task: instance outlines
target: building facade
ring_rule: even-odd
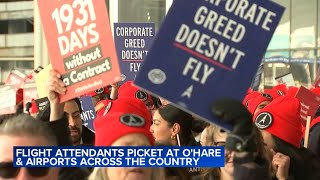
[[[1,1],[0,4],[0,82],[4,82],[6,79],[11,69],[18,69],[27,73],[34,68],[34,31],[33,20],[34,14],[33,9],[34,9],[32,1]]]

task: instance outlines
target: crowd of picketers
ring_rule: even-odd
[[[301,107],[300,102],[295,96],[299,88],[279,85],[261,92],[248,90],[247,94],[242,102],[229,98],[222,98],[212,102],[211,113],[220,120],[233,126],[233,130],[228,132],[214,124],[202,120],[174,106],[161,97],[155,97],[136,87],[131,80],[120,85],[116,82],[105,87],[84,95],[91,96],[98,117],[94,121],[95,134],[82,124],[80,100],[76,98],[63,103],[59,102],[59,95],[64,94],[67,90],[61,79],[61,75],[52,69],[47,84],[49,103],[42,112],[38,113],[36,105],[31,102],[28,107],[28,114],[18,110],[16,114],[2,115],[0,127],[0,179],[71,180],[80,180],[84,179],[95,180],[187,180],[191,179],[200,180],[265,180],[277,179],[282,180],[320,180],[320,109],[311,120],[308,143],[304,143],[306,124],[300,115]],[[200,168],[196,167],[182,168],[145,168],[129,167],[109,168],[105,167],[85,168],[13,168],[13,146],[221,146],[225,146],[225,166],[220,168]],[[134,121],[124,121],[125,117],[134,115]],[[316,94],[320,95],[320,88],[314,88],[310,90]],[[302,144],[308,144],[307,149]]]

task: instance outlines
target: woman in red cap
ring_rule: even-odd
[[[302,133],[300,111],[300,101],[294,97],[286,95],[277,98],[257,113],[253,119],[256,126],[261,130],[266,148],[269,153],[269,157],[272,164],[274,175],[277,179],[320,179],[319,162],[308,150],[300,146],[301,142]]]
[[[154,139],[149,129],[151,125],[151,116],[148,109],[143,102],[135,98],[120,98],[116,100],[108,103],[104,109],[104,113],[99,116],[94,122],[95,132],[96,130],[95,146],[150,146],[154,145]],[[127,180],[156,180],[164,178],[164,173],[162,168],[138,168],[120,167],[118,168],[95,168],[92,174],[90,175],[89,180]]]

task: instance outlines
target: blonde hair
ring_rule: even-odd
[[[214,146],[216,142],[215,141],[215,137],[216,133],[221,129],[217,126],[215,125],[211,125],[209,126],[208,126],[202,131],[206,133],[202,133],[201,138],[201,139],[205,141],[201,142],[202,144],[203,142],[202,146]],[[203,136],[204,135],[206,136]]]
[[[203,143],[202,146],[215,146],[215,137],[216,133],[221,129],[218,126],[214,125],[210,124],[212,125],[206,127],[204,130],[207,133],[203,134],[205,133],[201,134],[206,136],[200,138],[204,140],[202,143]],[[215,179],[220,177],[220,169],[218,168],[203,168],[201,171],[201,172],[203,179],[210,179],[210,176],[213,176],[214,180]]]
[[[105,175],[104,169],[100,167],[95,167],[93,171],[88,178],[88,180],[110,180],[106,174]],[[151,168],[152,170],[151,180],[165,180],[165,173],[163,168]]]

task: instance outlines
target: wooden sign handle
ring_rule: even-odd
[[[307,148],[308,147],[309,135],[310,130],[311,116],[307,116],[307,119],[305,132],[304,143],[304,147]]]

